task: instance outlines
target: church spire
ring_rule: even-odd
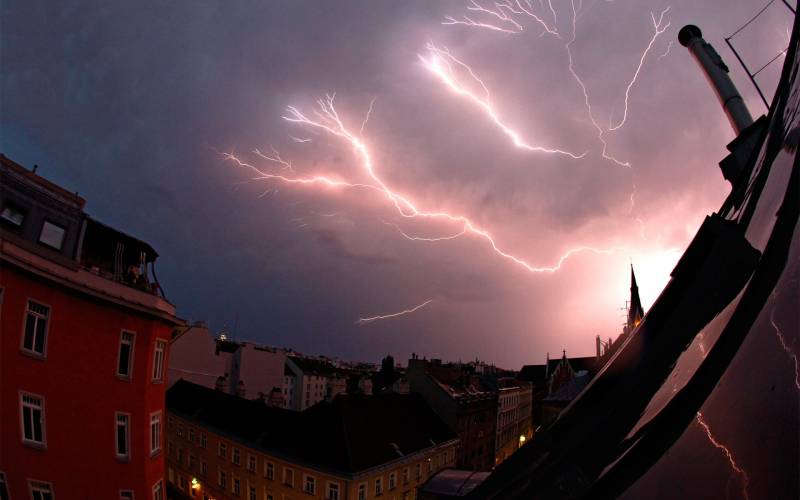
[[[628,312],[627,325],[628,331],[633,330],[641,321],[644,315],[644,311],[642,307],[635,275],[632,264],[631,265],[631,285],[630,289],[631,293]]]

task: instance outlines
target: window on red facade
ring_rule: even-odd
[[[31,495],[32,500],[53,500],[53,489],[51,484],[46,482],[30,480],[29,483]]]
[[[23,393],[21,396],[21,413],[23,437],[23,441],[29,444],[41,445],[45,445],[44,408],[44,399],[33,394]]]
[[[161,411],[150,415],[150,447],[151,455],[157,454],[161,449]]]
[[[130,440],[129,431],[129,415],[122,413],[116,413],[116,452],[117,458],[124,459],[129,459],[129,444]]]
[[[164,361],[165,352],[166,348],[166,342],[161,340],[157,340],[155,344],[154,355],[153,369],[152,378],[153,382],[159,382],[163,381]]]
[[[47,326],[50,308],[44,305],[29,300],[27,306],[25,328],[23,339],[22,349],[27,352],[41,356],[45,356]]]
[[[133,356],[135,335],[133,332],[123,331],[121,334],[119,350],[117,374],[121,377],[126,378],[130,378],[132,373]]]
[[[163,482],[160,479],[153,487],[152,491],[153,493],[153,500],[164,500]]]

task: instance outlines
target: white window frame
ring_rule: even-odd
[[[122,329],[120,333],[120,340],[118,350],[116,373],[119,378],[126,381],[131,381],[133,377],[133,367],[135,346],[136,332]],[[125,344],[129,345],[128,364],[128,373],[124,374],[120,373],[120,363],[122,355],[122,346]],[[132,339],[129,341],[125,339],[126,334],[132,336]]]
[[[231,457],[231,461],[234,465],[239,466],[241,465],[241,450],[235,447],[232,447]]]
[[[49,494],[51,499],[55,500],[55,495],[52,483],[50,482],[32,479],[28,479],[28,487],[31,500],[34,498],[34,493],[45,493]]]
[[[283,466],[283,484],[291,488],[294,488],[294,471],[292,468]],[[291,477],[291,482],[287,482],[287,473],[292,476]]]
[[[204,449],[208,448],[207,447],[207,435],[204,433],[200,433],[200,447]]]
[[[41,226],[37,242],[49,248],[61,252],[63,249],[67,234],[67,228],[49,219],[44,219]],[[43,238],[45,230],[48,225],[58,230],[61,230],[60,241],[58,246],[54,245],[49,242],[44,240]]]
[[[41,448],[46,448],[47,444],[46,419],[45,408],[45,399],[43,396],[25,391],[19,391],[20,415],[20,425],[21,437],[23,444]],[[38,408],[40,413],[41,429],[41,441],[26,438],[25,433],[25,420],[24,411],[27,406],[33,410]],[[39,406],[24,401],[26,397],[39,400]],[[33,426],[30,431],[33,433]]]
[[[303,492],[308,494],[315,495],[316,493],[316,477],[312,475],[308,474],[303,474]],[[309,489],[309,485],[311,486]],[[310,479],[310,484],[309,482]]]
[[[225,443],[219,441],[218,446],[218,457],[222,458],[227,460],[227,447]]]
[[[257,459],[256,455],[248,454],[247,459],[247,467],[248,471],[252,472],[256,472],[257,468]]]
[[[240,497],[241,495],[241,479],[238,477],[232,475],[231,487],[231,491],[235,496]]]
[[[257,491],[257,487],[252,485],[248,482],[247,484],[248,500],[257,500],[258,496]]]
[[[117,460],[129,461],[131,457],[131,448],[130,450],[131,439],[130,435],[131,429],[131,416],[129,413],[121,412],[115,412],[114,425],[114,433],[115,453]],[[125,422],[125,453],[121,455],[119,448],[118,432],[121,418],[124,418]]]
[[[162,411],[158,411],[150,413],[150,430],[149,434],[150,438],[150,453],[151,457],[158,455],[162,450],[162,440],[163,436],[162,427]],[[154,430],[154,423],[155,427],[155,433]]]
[[[383,483],[382,481],[383,477],[381,476],[374,479],[374,490],[375,496],[378,496],[383,494]]]
[[[20,350],[29,355],[37,358],[46,359],[50,326],[52,318],[52,307],[40,301],[29,298],[27,298],[25,312],[22,323],[22,333],[20,341]],[[44,339],[41,353],[35,350],[36,340],[36,326],[34,328],[31,349],[25,347],[25,340],[28,315],[33,315],[36,319],[36,325],[41,320],[45,320]],[[47,309],[46,315],[40,312],[31,310],[31,304]]]
[[[227,487],[227,476],[226,471],[223,470],[218,468],[218,480],[217,484],[219,488],[226,489]]]
[[[152,487],[152,495],[153,500],[166,500],[164,495],[164,491],[163,480],[159,479]]]
[[[359,484],[357,492],[357,500],[366,500],[367,496],[367,492],[368,484],[365,482],[363,482]]]
[[[392,472],[389,474],[388,487],[390,491],[395,489],[397,486],[396,476],[396,472]]]
[[[156,339],[154,343],[153,360],[152,383],[163,383],[164,379],[164,369],[167,341],[160,339]]]
[[[338,482],[334,482],[328,481],[326,489],[326,500],[341,500],[341,487]],[[332,495],[332,490],[333,492],[335,487],[335,495],[336,496]]]
[[[275,465],[273,462],[265,461],[264,466],[264,475],[266,479],[274,481],[275,477]]]

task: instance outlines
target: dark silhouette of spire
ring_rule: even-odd
[[[644,312],[639,295],[638,287],[635,276],[632,264],[631,265],[631,285],[630,289],[631,293],[629,307],[628,311],[627,326],[628,331],[632,331],[641,321],[644,315]]]

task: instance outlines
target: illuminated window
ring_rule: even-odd
[[[39,239],[39,242],[47,246],[57,250],[61,250],[66,232],[65,228],[46,220],[45,220],[42,227]]]
[[[41,446],[45,446],[44,398],[28,393],[21,393],[21,413],[23,437],[23,443]]]
[[[120,459],[129,459],[129,445],[130,441],[129,430],[129,415],[124,413],[116,413],[116,456]]]
[[[26,320],[22,346],[23,351],[40,356],[45,356],[47,329],[50,308],[44,305],[29,300],[27,303]]]
[[[133,355],[134,350],[135,332],[123,331],[121,332],[118,359],[117,375],[124,378],[130,378],[132,373]]]

